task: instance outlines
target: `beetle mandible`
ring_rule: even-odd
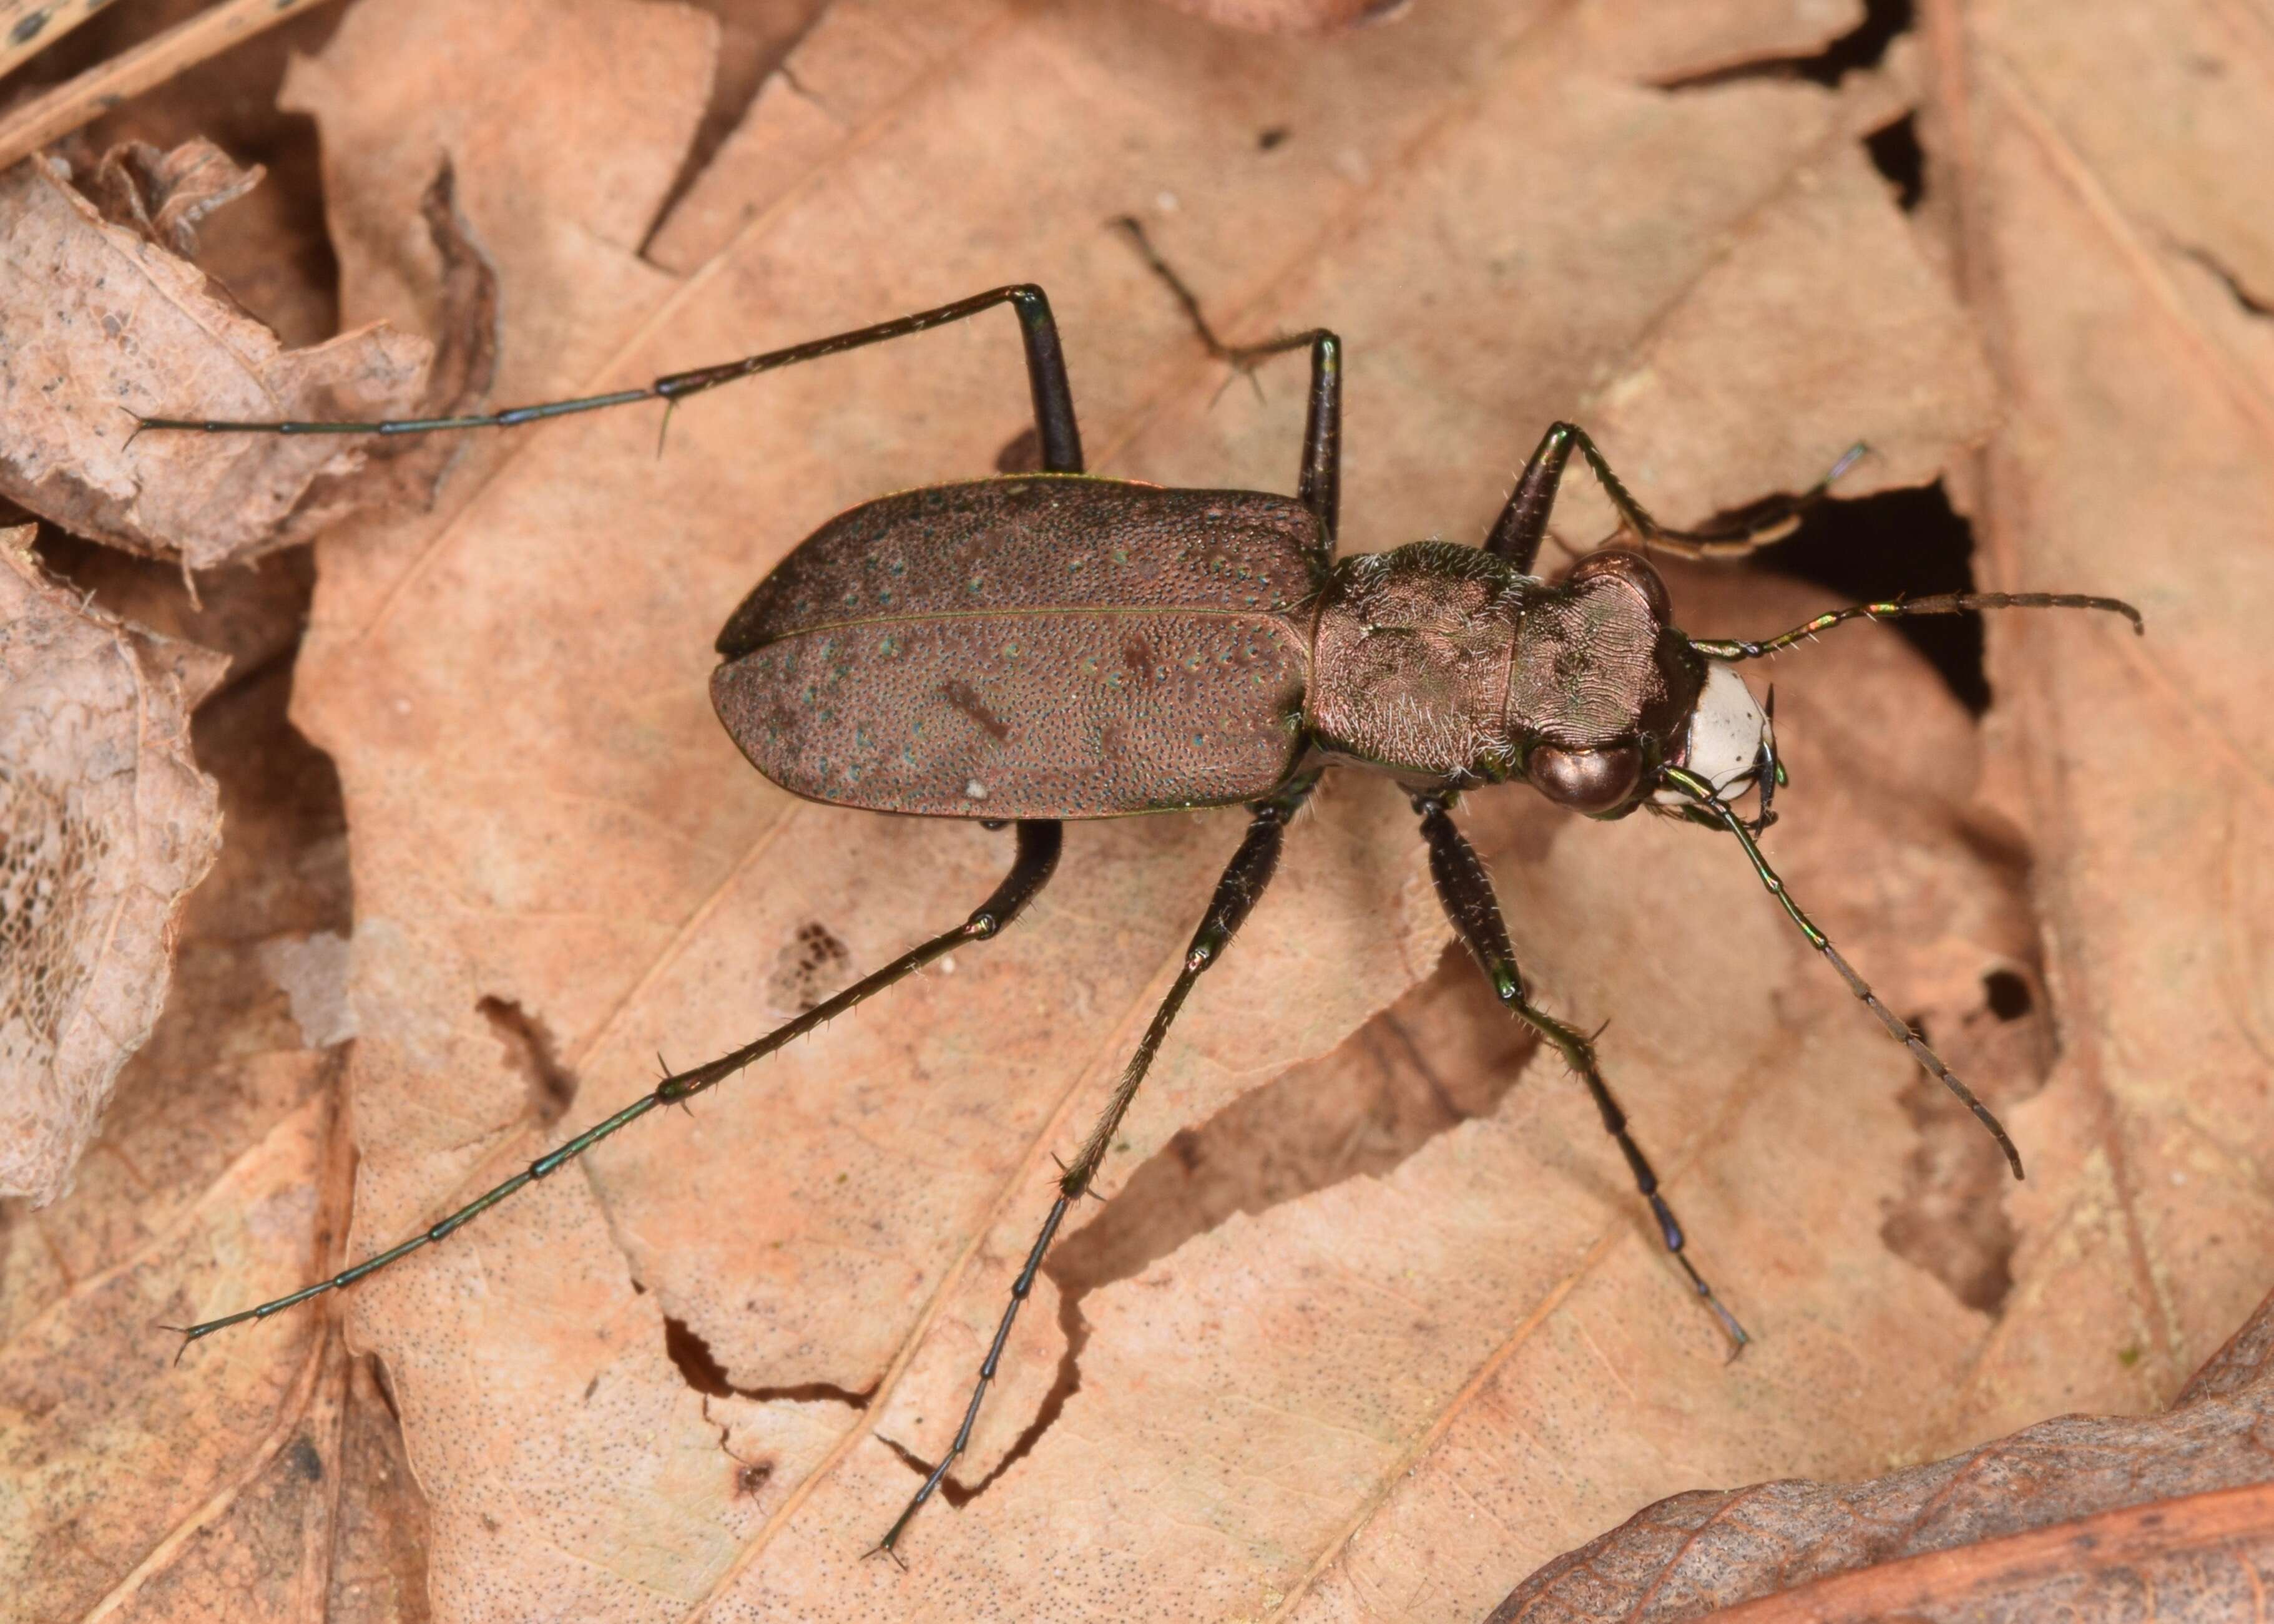
[[[1410,793],[1442,905],[1498,1001],[1555,1049],[1586,1086],[1673,1258],[1736,1351],[1749,1337],[1686,1254],[1684,1233],[1598,1065],[1591,1039],[1529,998],[1486,869],[1450,815],[1466,790],[1523,780],[1555,803],[1601,820],[1650,808],[1728,832],[1796,926],[1899,1042],[1982,1121],[2021,1177],[2019,1153],[1993,1116],[1871,989],[1783,887],[1756,842],[1781,774],[1772,720],[1736,669],[1848,620],[2010,607],[2078,607],[2142,617],[2120,600],[2070,594],[1958,593],[1845,606],[1766,641],[1695,639],[1677,629],[1660,576],[1638,552],[1605,545],[1551,583],[1532,573],[1559,483],[1575,451],[1593,470],[1635,541],[1686,552],[1745,551],[1766,538],[1763,523],[1683,530],[1657,525],[1575,424],[1547,428],[1480,549],[1436,540],[1337,559],[1343,346],[1322,328],[1235,350],[1216,342],[1186,290],[1139,240],[1216,353],[1245,365],[1284,350],[1308,350],[1311,378],[1296,493],[1174,489],[1087,473],[1060,338],[1042,288],[1011,285],[887,322],[658,380],[648,387],[478,415],[371,422],[234,422],[139,417],[137,430],[395,434],[515,425],[656,399],[666,403],[754,374],[905,336],[1008,304],[1020,320],[1042,470],[922,488],[873,500],[824,524],[747,596],[720,632],[711,695],[722,722],[754,767],[792,794],[852,808],[976,820],[1016,830],[1010,873],[971,915],[743,1048],[678,1073],[417,1236],[290,1296],[179,1329],[189,1342],[354,1283],[458,1228],[659,1106],[685,1101],[962,945],[994,938],[1026,909],[1056,869],[1064,820],[1243,805],[1250,821],[1165,995],[1091,1131],[1071,1158],[1020,1269],[953,1440],[876,1548],[890,1554],[966,1447],[1015,1319],[1072,1205],[1089,1192],[1156,1053],[1198,979],[1222,956],[1273,877],[1290,821],[1330,766],[1388,772]],[[1754,516],[1781,523],[1828,488],[1854,452],[1808,492]],[[1760,811],[1748,820],[1733,803],[1758,791]]]

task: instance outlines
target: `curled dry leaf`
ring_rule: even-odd
[[[393,1418],[367,1362],[349,1359],[335,1324],[312,1317],[203,1364],[194,1382],[174,1363],[179,1340],[162,1329],[202,1293],[254,1289],[276,1274],[333,1267],[352,1175],[349,1136],[335,1108],[344,1053],[312,1047],[336,1040],[349,906],[344,831],[335,774],[285,720],[290,665],[275,661],[210,696],[193,718],[197,748],[216,778],[229,839],[181,914],[172,995],[148,1041],[128,1064],[69,1198],[41,1210],[0,1203],[0,1479],[9,1485],[0,1537],[0,1612],[11,1620],[87,1619],[237,1624],[413,1624],[425,1619],[423,1522]],[[239,1241],[224,1253],[184,1243],[225,1212]]]
[[[106,219],[132,229],[186,259],[196,257],[198,223],[207,214],[245,194],[264,177],[260,166],[242,169],[210,142],[199,139],[164,152],[146,142],[124,142],[103,155],[94,179],[94,195]]]
[[[223,673],[222,658],[118,620],[47,577],[29,553],[30,526],[0,534],[0,1193],[49,1202],[64,1192],[122,1065],[147,1036],[163,1003],[182,899],[212,866],[221,839],[215,787],[191,756],[188,713]]]
[[[49,160],[29,159],[0,174],[0,344],[10,358],[0,380],[0,494],[78,534],[200,570],[304,540],[372,497],[354,477],[367,457],[351,440],[248,436],[225,441],[175,434],[134,432],[136,414],[259,418],[389,416],[418,402],[431,350],[425,339],[379,327],[290,350],[178,252],[198,214],[252,184],[214,150],[194,147],[158,158],[116,157],[98,170],[105,207],[98,209]]]
[[[1745,1612],[1748,1619],[1818,1621],[2004,1616],[2103,1620],[2135,1617],[2139,1589],[2162,1551],[2174,1560],[2150,1588],[2160,1617],[2203,1621],[2248,1616],[2254,1586],[2274,1577],[2274,1296],[2161,1413],[2149,1417],[2059,1417],[1949,1458],[1850,1485],[1781,1481],[1668,1498],[1529,1578],[1492,1614],[1492,1624],[1668,1624],[1783,1591],[1780,1605]],[[2232,1502],[2204,1528],[2182,1506],[2166,1506],[2163,1540],[2107,1540],[2095,1532],[2100,1515],[2248,1486],[2263,1492]],[[1937,1564],[1906,1561],[1930,1553],[1950,1553]],[[2054,1537],[2025,1543],[2013,1538],[2035,1530]],[[1854,1573],[1856,1583],[1826,1585],[1829,1575]]]

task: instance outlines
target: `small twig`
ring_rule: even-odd
[[[223,0],[211,8],[41,95],[0,120],[0,169],[5,168],[139,94],[271,26],[325,0]],[[36,49],[41,38],[51,39],[58,27],[75,26],[94,7],[89,0],[72,0],[68,9],[79,15],[67,17],[62,12],[21,45]],[[0,0],[0,19],[24,8],[18,0]],[[0,72],[16,58],[0,56]]]
[[[105,7],[109,0],[0,0],[0,77],[45,49]]]

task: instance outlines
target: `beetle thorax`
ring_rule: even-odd
[[[1409,780],[1456,786],[1519,777],[1538,746],[1581,754],[1640,744],[1647,756],[1671,742],[1696,699],[1702,665],[1668,624],[1662,594],[1647,590],[1654,577],[1610,554],[1595,554],[1563,583],[1551,585],[1517,574],[1491,555],[1447,543],[1419,543],[1383,554],[1355,556],[1337,568],[1321,599],[1316,628],[1307,721],[1319,745],[1334,754],[1386,769]]]
[[[1453,544],[1423,541],[1384,553],[1352,556],[1336,567],[1319,606],[1306,720],[1314,739],[1328,751],[1417,780],[1436,782],[1504,778],[1515,772],[1517,758],[1504,725],[1510,668],[1525,596],[1540,589],[1487,553]]]

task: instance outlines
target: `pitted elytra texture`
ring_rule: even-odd
[[[1307,675],[1310,606],[1320,583],[1318,525],[1298,502],[1264,493],[1174,490],[1086,477],[1033,476],[925,488],[873,500],[825,524],[750,594],[723,630],[712,692],[722,720],[755,766],[792,793],[839,804],[938,816],[1091,817],[1249,801],[1271,792],[1295,766]]]

